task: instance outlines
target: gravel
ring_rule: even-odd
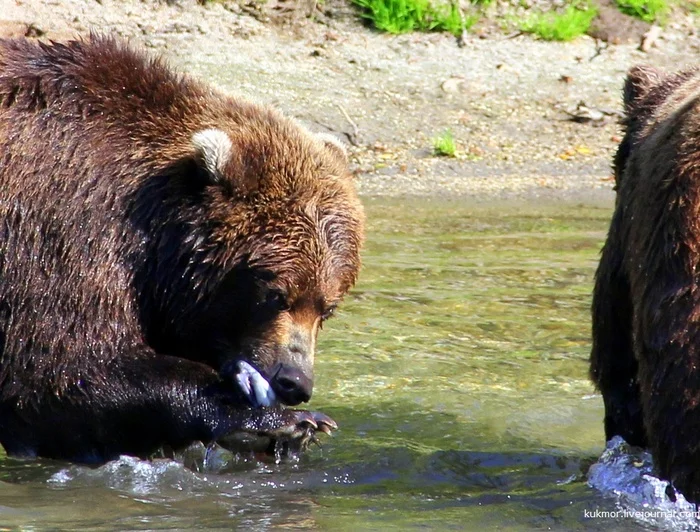
[[[501,35],[486,39],[467,34],[461,43],[447,34],[414,34],[392,36],[371,31],[352,18],[327,11],[321,23],[299,15],[287,17],[284,24],[268,22],[264,15],[250,16],[251,7],[230,2],[154,2],[134,0],[0,0],[0,33],[7,35],[28,34],[59,40],[94,31],[117,34],[167,57],[176,67],[206,79],[224,89],[278,107],[315,130],[332,132],[348,143],[361,192],[369,196],[444,195],[481,199],[514,198],[559,198],[575,201],[610,201],[613,197],[609,163],[619,139],[620,91],[626,71],[634,64],[645,63],[675,69],[699,60],[700,37],[695,19],[678,20],[666,27],[648,53],[641,52],[636,44],[608,45],[586,36],[569,43],[546,43],[527,35]],[[449,129],[459,145],[456,158],[434,156],[431,139]]]

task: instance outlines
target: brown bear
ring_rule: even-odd
[[[363,213],[341,144],[313,134],[276,111],[223,94],[112,38],[93,36],[84,40],[47,44],[18,40],[0,40],[0,442],[9,454],[99,463],[123,454],[146,456],[161,447],[180,448],[194,441],[224,441],[239,434],[290,442],[313,440],[316,429],[327,432],[336,425],[324,414],[284,408],[308,401],[312,393],[315,343],[318,331],[356,280],[363,234]]]
[[[700,503],[700,70],[694,69],[668,75],[650,67],[635,67],[629,73],[624,86],[625,133],[614,159],[617,196],[610,228],[596,276],[592,310],[592,331],[591,376],[604,398],[606,438],[619,434],[631,444],[650,447],[660,476],[670,481],[691,501]]]

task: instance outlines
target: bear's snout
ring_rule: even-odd
[[[269,381],[279,401],[289,406],[294,406],[304,402],[308,402],[312,396],[313,386],[313,380],[306,375],[302,370],[296,367],[281,363],[271,369]]]

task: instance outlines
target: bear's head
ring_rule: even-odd
[[[149,265],[143,269],[144,310],[148,341],[161,352],[202,361],[219,371],[224,378],[241,383],[252,405],[266,405],[265,391],[255,387],[261,375],[276,401],[292,406],[308,400],[312,394],[314,357],[318,332],[356,280],[360,264],[364,217],[342,145],[329,137],[314,135],[271,110],[255,108],[247,116],[221,117],[188,134],[190,153],[179,158],[180,162],[168,172],[165,196],[158,200],[165,214],[145,213],[155,194],[144,193],[136,218],[158,219],[158,227],[149,227],[148,234],[160,235],[152,244]]]

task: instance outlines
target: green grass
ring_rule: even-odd
[[[624,13],[633,16],[650,23],[657,22],[663,22],[669,10],[669,4],[667,0],[616,0],[618,8]]]
[[[536,34],[542,39],[550,41],[569,41],[585,33],[589,28],[593,19],[597,13],[597,8],[594,6],[581,7],[570,5],[561,13],[550,12],[535,14],[523,23],[520,28],[524,32]]]
[[[478,15],[463,12],[456,3],[434,3],[429,0],[352,0],[365,10],[364,17],[370,19],[377,29],[394,34],[399,34],[414,31],[446,31],[459,36],[464,30],[468,30],[478,19]]]
[[[455,140],[451,131],[447,130],[434,138],[433,139],[433,148],[436,155],[442,156],[455,157],[457,149]]]

